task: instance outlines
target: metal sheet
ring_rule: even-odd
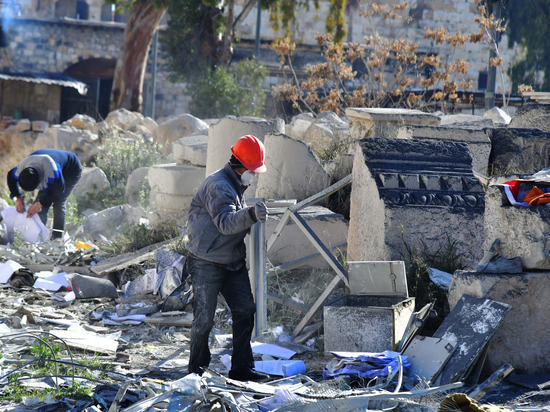
[[[352,261],[348,263],[348,274],[350,294],[355,295],[377,295],[400,296],[405,298],[409,298],[406,277],[405,265],[403,261]]]
[[[422,337],[416,336],[411,343],[403,353],[411,363],[413,371],[412,374],[427,382],[433,382],[442,369],[448,361],[456,349],[457,345],[447,340],[430,337]]]
[[[57,85],[63,87],[68,87],[75,88],[81,95],[85,95],[88,90],[88,86],[84,83],[75,79],[60,74],[50,73],[35,74],[29,73],[0,73],[0,80],[17,81],[51,85]]]

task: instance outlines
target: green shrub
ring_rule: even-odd
[[[200,118],[222,117],[227,115],[244,116],[261,116],[266,97],[265,93],[262,89],[262,83],[269,72],[257,60],[246,59],[235,63],[227,70],[222,67],[213,70],[209,69],[193,77],[188,83],[187,90],[192,99],[191,110],[194,115]]]
[[[166,161],[165,155],[162,153],[161,148],[158,144],[144,140],[137,140],[123,139],[115,135],[106,138],[102,149],[93,165],[102,169],[105,173],[112,189],[122,185],[125,186],[129,175],[136,169],[140,167],[147,167],[156,164],[162,163]]]

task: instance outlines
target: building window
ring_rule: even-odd
[[[114,4],[103,4],[101,8],[101,21],[113,21],[114,8]]]
[[[82,20],[88,20],[89,18],[89,8],[88,4],[84,1],[80,0],[78,0],[76,4],[76,18]]]
[[[118,22],[127,23],[129,19],[129,13],[126,9],[123,13],[115,13],[114,20],[116,22]]]
[[[58,0],[55,4],[55,17],[67,17],[74,18],[76,15],[76,0]]]
[[[483,91],[487,89],[488,78],[488,74],[485,72],[481,72],[479,73],[478,82],[478,91]]]

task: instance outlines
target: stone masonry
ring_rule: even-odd
[[[63,73],[74,64],[91,59],[97,59],[116,60],[122,41],[125,24],[121,23],[102,22],[98,23],[71,19],[49,20],[20,19],[14,19],[4,34],[8,46],[0,57],[0,69],[6,71],[15,71],[37,73]],[[163,60],[159,58],[155,99],[155,117],[159,118],[188,112],[190,99],[185,94],[185,85],[181,83],[173,83],[168,80],[169,73]],[[147,72],[145,82],[150,81],[151,74]],[[144,84],[144,93],[147,91],[147,84]],[[144,103],[149,99],[144,95]],[[159,41],[162,46],[162,33]]]
[[[464,264],[474,266],[482,256],[484,207],[485,203],[483,187],[472,172],[471,157],[466,144],[444,141],[392,139],[384,138],[366,138],[357,142],[353,170],[353,183],[351,196],[350,227],[348,238],[348,261],[403,260],[404,244],[412,248],[427,248],[432,252],[452,239],[457,249],[464,252]]]

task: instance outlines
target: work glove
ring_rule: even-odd
[[[254,216],[256,221],[263,222],[261,223],[266,222],[268,214],[266,205],[261,201],[259,201],[251,208],[251,212],[252,212]]]

